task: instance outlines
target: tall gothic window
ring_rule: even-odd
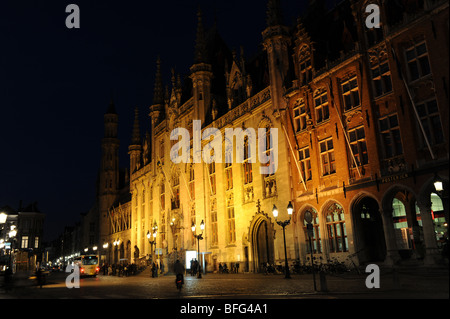
[[[334,152],[334,147],[332,138],[328,139],[323,141],[319,143],[321,160],[322,164],[322,175],[325,176],[336,173],[336,164]]]
[[[251,156],[251,152],[247,135],[244,139],[244,160],[243,164],[244,172],[244,184],[248,184],[252,183],[253,179],[252,170]]]
[[[216,193],[216,175],[215,166],[215,162],[211,162],[213,163],[208,164],[209,178],[211,191],[211,195],[215,195]]]
[[[320,236],[320,231],[319,218],[317,212],[313,209],[309,209],[312,214],[313,218],[312,222],[313,228],[313,236],[311,237],[313,254],[314,253],[321,253],[322,251],[322,244]],[[307,223],[303,216],[303,227],[305,234],[305,238],[308,238],[307,229]],[[306,245],[307,249],[307,253],[311,253],[310,247],[309,243]]]
[[[379,120],[379,124],[382,147],[384,159],[387,159],[403,154],[403,148],[401,138],[400,129],[398,121],[397,114],[393,114],[383,118]]]
[[[189,165],[189,181],[188,185],[189,189],[190,197],[193,201],[195,198],[195,180],[194,165],[190,164],[192,165]]]
[[[368,158],[366,140],[365,132],[363,126],[356,128],[349,131],[349,140],[351,148],[352,153],[356,160],[358,166],[368,164]],[[354,161],[352,161],[353,168],[355,165]]]
[[[299,100],[294,106],[293,112],[294,114],[294,125],[296,132],[298,132],[306,129],[307,125],[307,115],[306,106],[304,100]]]
[[[176,209],[180,207],[180,192],[179,181],[179,177],[178,173],[174,173],[173,178],[172,186],[173,190],[173,193],[174,197],[171,202],[172,209]]]
[[[327,230],[330,249],[330,252],[344,252],[348,251],[348,242],[345,221],[344,211],[341,205],[335,203],[328,208],[325,213]]]
[[[270,167],[269,172],[270,173],[265,176],[271,176],[275,174],[275,163],[273,155],[273,139],[270,126],[265,127],[265,136],[266,142],[264,153],[266,158],[270,158],[269,159],[268,163],[264,164],[265,165],[269,167],[270,165],[273,167]]]
[[[211,245],[213,246],[217,246],[218,244],[218,227],[217,208],[217,201],[215,197],[211,197],[210,207],[211,227]]]
[[[378,97],[388,93],[392,91],[391,74],[387,57],[384,61],[374,60],[371,64],[371,73],[374,92],[374,97]]]
[[[161,182],[160,191],[160,200],[161,210],[165,210],[165,185],[164,181]]]
[[[225,186],[227,191],[233,189],[233,177],[232,164],[232,160],[226,160],[225,163],[225,176],[226,182]],[[231,158],[232,154],[233,153],[228,154],[227,152],[226,157],[230,156]]]
[[[299,152],[299,158],[301,171],[303,178],[304,181],[308,181],[312,179],[311,163],[310,158],[310,152],[309,147],[308,147],[301,149]]]
[[[235,217],[234,202],[234,198],[232,193],[230,193],[227,199],[226,205],[227,215],[227,244],[234,244],[236,241]]]
[[[310,51],[309,46],[305,45],[300,49],[299,60],[299,73],[300,83],[302,86],[308,84],[312,79],[312,67]]]
[[[437,103],[438,102],[434,99],[428,101],[420,103],[416,107],[423,127],[428,140],[431,145],[435,145],[440,144],[444,142],[444,137]]]

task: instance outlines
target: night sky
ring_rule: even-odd
[[[202,8],[204,25],[209,29],[216,20],[219,32],[230,48],[238,50],[242,44],[248,59],[256,52],[261,42],[261,33],[266,26],[266,0],[231,0],[213,1],[167,0],[163,1],[61,0],[1,0],[0,6],[0,207],[8,205],[18,210],[20,199],[24,206],[37,201],[39,210],[46,214],[45,229],[45,240],[51,240],[61,234],[65,226],[70,226],[80,219],[80,213],[87,212],[95,201],[95,188],[101,153],[101,140],[103,136],[103,116],[112,98],[119,116],[119,137],[121,141],[121,167],[129,167],[127,151],[130,139],[135,107],[139,107],[141,114],[141,133],[149,129],[148,110],[153,98],[153,82],[157,56],[161,57],[165,85],[170,83],[170,69],[174,67],[177,73],[187,74],[193,60],[198,8]],[[307,0],[283,0],[284,23],[290,25],[304,12]],[[66,6],[72,3],[78,4],[81,14],[81,29],[66,29]]]

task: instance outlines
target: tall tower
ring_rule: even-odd
[[[119,187],[119,147],[120,143],[118,137],[118,115],[115,109],[114,103],[111,100],[111,102],[104,117],[104,137],[102,140],[102,155],[99,175],[98,194],[99,224],[99,232],[100,236],[98,244],[102,245],[104,240],[108,233],[108,218],[107,214],[109,209],[116,199]]]
[[[153,98],[153,102],[150,107],[150,111],[149,115],[151,119],[151,158],[154,159],[156,158],[156,151],[155,130],[156,126],[160,123],[162,119],[165,115],[164,96],[163,83],[161,69],[161,61],[159,57],[157,59],[155,79]],[[156,172],[157,165],[156,162],[158,161],[152,161],[152,166],[153,172]]]
[[[282,24],[282,18],[280,0],[268,0],[267,19],[267,28],[262,32],[264,49],[267,50],[272,99],[275,108],[284,108],[283,89],[284,80],[288,73],[289,67],[289,57],[288,48],[290,44],[290,38],[288,28]]]
[[[211,103],[211,81],[213,77],[212,67],[208,60],[205,33],[203,25],[201,12],[199,9],[198,16],[197,36],[195,49],[194,64],[190,69],[193,86],[194,108],[194,120],[201,120],[204,125],[206,114],[210,111]]]
[[[130,173],[132,174],[133,173],[140,168],[141,162],[141,158],[142,150],[140,133],[139,118],[139,111],[137,107],[135,109],[135,117],[132,135],[132,138],[131,143],[129,147],[130,163]]]

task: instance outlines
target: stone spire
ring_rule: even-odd
[[[270,0],[268,1],[267,10],[267,17],[266,22],[269,27],[278,25],[282,25],[282,12],[281,7],[280,0]]]
[[[157,59],[157,65],[155,79],[154,92],[153,101],[153,105],[163,104],[164,102],[164,93],[162,77],[161,70],[161,61],[159,56]]]
[[[132,134],[131,144],[134,145],[140,145],[140,134],[139,115],[139,111],[137,106],[135,109],[135,116]]]
[[[200,9],[200,7],[197,14],[198,18],[197,34],[196,38],[195,51],[194,61],[196,64],[199,63],[206,63],[206,45],[205,32],[202,20],[202,13]]]

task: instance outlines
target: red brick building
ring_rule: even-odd
[[[449,103],[448,90],[448,1],[367,1],[342,1],[336,8],[327,12],[318,1],[312,1],[307,14],[298,20],[298,25],[292,40],[293,73],[285,72],[287,110],[285,118],[295,152],[291,152],[294,217],[294,240],[301,260],[305,261],[310,253],[304,218],[305,211],[313,212],[313,251],[318,260],[349,259],[352,253],[360,263],[383,262],[388,265],[401,261],[417,262],[429,265],[442,261],[440,249],[448,235],[448,107]],[[380,9],[380,29],[366,28],[366,6],[376,4]],[[437,179],[443,182],[444,190],[437,192],[433,184]]]

